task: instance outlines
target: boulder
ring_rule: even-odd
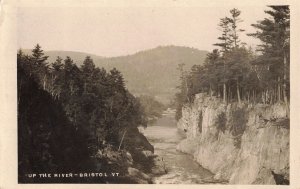
[[[159,157],[155,157],[153,160],[153,166],[151,170],[151,173],[155,175],[162,175],[167,173],[167,168],[166,170],[165,161],[164,163],[163,158]]]
[[[129,167],[128,170],[128,177],[129,177],[136,182],[140,184],[148,184],[152,183],[151,177],[148,176],[148,175],[137,169],[132,167]]]

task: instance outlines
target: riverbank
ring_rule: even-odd
[[[94,173],[103,173],[103,176],[99,177],[95,177],[87,176],[86,178],[74,179],[67,179],[72,183],[82,182],[83,183],[101,183],[124,184],[153,184],[153,175],[158,175],[165,174],[165,170],[160,158],[156,155],[154,155],[150,148],[142,147],[137,144],[137,145],[132,148],[122,149],[119,150],[113,146],[109,145],[102,149],[97,152],[94,156],[90,157],[88,161],[82,162],[80,170],[83,172]],[[136,138],[131,138],[131,140],[136,140]],[[113,176],[110,174],[114,174]]]
[[[180,151],[191,154],[198,163],[215,174],[214,179],[226,180],[231,184],[289,184],[289,119],[285,104],[266,105],[260,104],[253,105],[247,104],[223,104],[221,100],[213,97],[209,97],[203,94],[198,94],[195,98],[194,103],[189,106],[185,106],[182,111],[182,117],[178,123],[178,128],[186,132],[187,138],[181,141],[177,148]]]

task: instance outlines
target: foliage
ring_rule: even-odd
[[[191,102],[190,95],[189,95],[191,91],[190,90],[189,79],[190,79],[188,74],[184,69],[185,64],[181,63],[183,64],[179,64],[177,69],[179,70],[180,74],[180,85],[176,87],[180,90],[179,92],[175,94],[175,101],[174,105],[176,108],[176,112],[175,119],[178,120],[181,118],[181,110],[183,106],[185,103],[189,103]]]
[[[232,120],[230,124],[230,131],[232,135],[234,138],[234,145],[238,148],[242,147],[241,146],[241,138],[246,128],[247,119],[246,116],[247,115],[244,109],[243,108],[239,108],[232,112]]]
[[[164,105],[156,100],[155,99],[154,97],[146,95],[142,95],[138,97],[138,99],[140,102],[142,107],[143,107],[145,115],[147,116],[148,123],[152,123],[162,116],[163,111],[166,109]]]
[[[289,99],[289,72],[290,64],[289,66],[290,52],[290,13],[289,6],[269,6],[270,10],[265,11],[270,17],[256,23],[258,24],[252,24],[253,27],[257,29],[256,33],[248,34],[262,41],[262,44],[260,45],[258,50],[263,54],[257,59],[253,61],[259,76],[258,76],[260,80],[263,85],[268,91],[268,93],[273,93],[273,99],[264,99],[267,101],[271,101],[275,99],[278,101],[284,100],[286,104]]]
[[[141,104],[125,87],[123,76],[118,70],[113,69],[108,72],[104,69],[97,68],[90,57],[86,57],[80,69],[69,56],[64,61],[59,57],[50,66],[47,61],[47,57],[43,55],[43,51],[39,45],[37,45],[30,56],[22,54],[22,50],[18,52],[18,100],[19,156],[20,170],[27,172],[34,171],[54,171],[61,168],[75,166],[79,160],[83,160],[94,155],[98,150],[103,148],[109,144],[117,148],[120,143],[122,134],[131,128],[136,128],[140,125],[146,126],[147,122],[146,116]]]
[[[224,103],[233,102],[241,103],[242,101],[250,103],[274,103],[283,101],[288,105],[289,97],[289,53],[289,28],[290,24],[289,17],[289,6],[270,6],[271,10],[265,11],[271,17],[252,25],[258,31],[253,34],[247,34],[263,41],[258,50],[263,53],[259,56],[255,56],[253,50],[245,46],[245,43],[241,42],[238,34],[245,31],[239,27],[241,11],[234,9],[230,10],[230,16],[220,19],[219,27],[222,33],[218,39],[220,42],[213,45],[220,47],[220,50],[215,49],[210,53],[208,53],[204,65],[194,65],[189,72],[183,71],[182,65],[180,65],[181,77],[180,92],[176,94],[177,108],[176,117],[177,121],[181,116],[181,111],[184,104],[190,104],[193,100],[196,93],[205,93],[222,98]]]
[[[60,103],[52,98],[50,94],[45,91],[26,73],[22,67],[18,63],[18,158],[19,168],[20,182],[25,181],[24,175],[28,173],[41,173],[46,172],[50,173],[65,172],[71,170],[76,170],[78,165],[88,157],[87,147],[81,134],[80,130],[76,130],[68,119]]]
[[[216,121],[216,125],[219,132],[220,131],[224,133],[226,129],[226,124],[227,120],[225,112],[221,112],[218,116]]]

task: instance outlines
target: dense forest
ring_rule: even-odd
[[[290,88],[289,72],[290,52],[290,12],[288,6],[270,6],[265,12],[268,17],[252,25],[257,31],[246,35],[259,39],[261,43],[257,48],[256,52],[240,40],[240,34],[246,31],[239,26],[242,21],[241,12],[237,9],[231,9],[228,17],[221,18],[218,26],[222,33],[218,38],[219,42],[215,44],[218,48],[207,54],[206,60],[204,65],[196,65],[188,72],[184,70],[184,64],[180,64],[178,68],[181,73],[181,83],[179,87],[180,92],[176,94],[176,102],[177,109],[176,120],[180,119],[182,106],[185,104],[192,103],[196,93],[206,93],[211,96],[216,96],[222,98],[224,103],[233,102],[243,103],[241,102],[271,104],[279,102],[283,102],[288,106],[289,102]]]
[[[112,151],[121,151],[125,149],[131,152],[134,159],[133,150],[141,145],[153,151],[152,146],[143,140],[147,141],[138,131],[137,126],[147,126],[148,118],[160,115],[153,109],[152,104],[161,108],[154,99],[147,97],[136,98],[126,89],[122,75],[116,68],[109,71],[95,67],[92,59],[88,56],[79,68],[69,56],[64,59],[57,57],[56,61],[50,64],[41,47],[38,43],[30,55],[25,55],[20,49],[17,55],[18,77],[18,144],[19,182],[44,182],[31,180],[24,175],[31,173],[62,173],[69,171],[95,170],[86,166],[87,162],[91,161],[91,157],[96,156],[98,152],[109,148]],[[103,158],[100,162],[102,166],[101,171],[111,170],[113,166],[106,166]],[[134,141],[134,137],[140,137],[140,144]],[[115,171],[122,171],[119,164]],[[142,107],[141,102],[143,102],[146,108]],[[53,178],[51,182],[57,182]],[[68,182],[77,182],[72,180]]]

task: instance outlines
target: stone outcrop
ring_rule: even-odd
[[[153,146],[143,134],[139,132],[138,128],[134,127],[136,128],[132,128],[128,129],[128,130],[124,138],[123,144],[126,149],[128,149],[135,148],[132,150],[140,149],[141,151],[143,150],[152,151],[150,152],[154,153],[154,148]]]
[[[193,154],[195,160],[202,166],[215,174],[215,179],[222,180],[226,180],[232,184],[287,184],[289,179],[289,120],[285,104],[266,105],[260,104],[223,104],[221,100],[214,97],[209,97],[203,94],[197,94],[192,105],[183,107],[182,116],[178,123],[178,128],[186,132],[186,139],[181,142],[176,148],[183,152]]]

